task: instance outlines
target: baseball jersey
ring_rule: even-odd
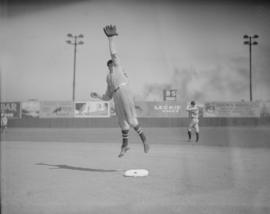
[[[121,129],[125,130],[129,129],[130,124],[134,127],[138,124],[138,122],[132,93],[128,86],[128,79],[126,74],[121,66],[120,67],[119,60],[117,54],[112,54],[112,59],[114,63],[113,70],[113,72],[110,72],[107,76],[107,89],[105,93],[102,98],[104,100],[109,100],[113,97],[115,107],[115,111],[118,118],[119,126],[120,124]]]
[[[112,54],[112,59],[114,63],[113,70],[113,72],[110,72],[107,76],[106,80],[107,84],[107,89],[103,97],[104,100],[108,100],[112,98],[115,91],[119,89],[119,87],[123,86],[128,84],[128,80],[127,75],[122,67],[119,62],[119,58],[117,54],[115,53],[116,54]]]
[[[199,107],[196,105],[193,106],[189,105],[188,105],[186,109],[189,113],[189,117],[193,118],[194,119],[198,119],[199,117]]]
[[[1,126],[6,126],[8,121],[7,117],[6,116],[2,116],[4,117],[1,117]]]

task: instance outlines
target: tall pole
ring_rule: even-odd
[[[75,88],[76,82],[76,55],[77,49],[76,51],[77,47],[77,37],[75,37],[74,48],[74,60],[73,75],[73,91],[72,100],[74,103],[75,99],[75,94],[76,86]]]
[[[256,45],[259,43],[256,41],[252,41],[255,39],[259,38],[259,36],[255,34],[255,35],[252,36],[244,35],[243,38],[248,40],[244,41],[245,46],[246,45],[249,45],[249,81],[250,79],[249,84],[250,98],[250,102],[254,101],[253,100],[252,85],[252,45]]]
[[[77,35],[68,34],[67,36],[73,39],[73,41],[69,40],[65,41],[69,44],[72,45],[74,45],[74,52],[73,69],[73,76],[72,93],[72,101],[74,102],[76,99],[76,92],[75,94],[76,88],[76,61],[77,49],[77,45],[80,45],[85,44],[81,41],[78,41],[78,38],[83,38],[83,34]]]
[[[251,36],[249,39],[249,64],[250,76],[249,74],[250,78],[250,102],[254,101],[253,100],[252,91],[252,49]]]

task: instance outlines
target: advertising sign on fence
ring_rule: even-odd
[[[186,106],[178,102],[172,101],[167,101],[165,102],[136,102],[135,106],[136,108],[137,116],[140,117],[187,117],[187,113],[185,110],[185,108]]]
[[[40,117],[47,118],[66,117],[73,117],[74,115],[74,107],[73,102],[69,101],[42,101],[40,105],[41,110],[40,111]]]
[[[270,117],[270,101],[264,101],[263,103],[262,101],[261,112],[261,117]]]
[[[8,118],[15,119],[20,118],[21,114],[21,107],[20,102],[4,102],[2,103],[1,104],[1,112],[5,113],[5,114]]]
[[[40,113],[40,102],[36,100],[30,100],[28,101],[22,102],[21,105],[21,117],[24,118],[38,118]]]
[[[258,102],[206,102],[204,108],[204,117],[260,117],[260,103]]]
[[[110,117],[110,106],[109,102],[99,101],[83,101],[81,102],[75,102],[74,112],[74,116],[77,117]]]

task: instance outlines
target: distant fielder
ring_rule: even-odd
[[[6,115],[4,114],[6,113],[1,113],[1,133],[4,133],[7,129],[8,119]]]
[[[148,154],[150,147],[146,142],[146,138],[142,129],[137,119],[135,107],[132,94],[129,88],[127,75],[124,71],[120,63],[118,53],[116,52],[114,40],[117,35],[118,37],[116,26],[108,25],[103,28],[105,34],[108,38],[109,42],[109,48],[111,59],[107,61],[107,65],[109,70],[106,81],[107,81],[107,89],[104,95],[99,95],[98,93],[94,92],[91,93],[91,97],[100,99],[106,101],[113,99],[114,101],[116,114],[118,118],[118,122],[121,129],[122,135],[122,142],[121,151],[118,157],[122,157],[129,149],[128,144],[128,136],[130,127],[134,128],[134,129],[139,135],[144,147],[144,152]]]
[[[191,141],[192,133],[192,129],[196,130],[195,131],[196,137],[196,142],[200,141],[199,140],[199,108],[196,104],[195,101],[191,101],[191,103],[187,106],[186,110],[188,111],[190,120],[188,128],[188,137],[189,141]]]

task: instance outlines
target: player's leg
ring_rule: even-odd
[[[144,147],[144,152],[147,153],[149,152],[150,148],[149,144],[146,141],[146,137],[143,130],[138,121],[136,111],[135,106],[133,102],[133,100],[127,99],[125,99],[124,105],[123,105],[125,113],[126,119],[130,126],[134,128],[134,129],[138,134],[139,135]]]
[[[134,129],[139,135],[144,147],[144,152],[147,153],[149,152],[150,148],[149,144],[146,142],[146,137],[144,133],[142,128],[141,127],[139,123],[135,126],[134,125]]]
[[[4,130],[6,133],[8,126],[8,120],[6,120],[5,124],[5,128],[4,126],[5,129]]]
[[[128,143],[128,137],[129,129],[125,129],[125,130],[120,131],[122,132],[122,142],[121,151],[119,155],[119,157],[125,156],[123,155],[129,150]]]
[[[188,129],[188,141],[191,141],[192,134],[190,129]]]
[[[199,140],[199,127],[198,120],[196,120],[195,123],[194,127],[196,136],[196,142],[200,141]]]
[[[5,127],[6,129],[5,125],[6,127],[4,119],[5,118],[1,118],[1,134],[5,132]]]
[[[199,132],[196,132],[196,142],[200,141],[199,140]]]
[[[122,135],[122,142],[120,154],[117,156],[121,157],[129,150],[128,143],[128,135],[130,127],[128,123],[125,118],[125,113],[117,101],[115,99],[115,109],[118,120],[119,125],[121,129]]]
[[[191,120],[190,122],[187,130],[188,136],[188,141],[191,141],[192,135],[192,129],[193,125]]]
[[[134,129],[138,134],[143,144],[144,148],[144,152],[147,153],[149,152],[150,148],[149,144],[146,141],[146,137],[142,128],[139,123],[137,118],[136,115],[132,115],[130,114],[128,118],[128,121],[129,123]]]
[[[143,144],[144,148],[144,152],[147,153],[149,152],[150,148],[149,144],[146,141],[146,137],[143,130],[138,121],[138,120],[135,115],[131,116],[132,115],[129,115],[128,120],[129,123],[134,129],[138,134]]]

